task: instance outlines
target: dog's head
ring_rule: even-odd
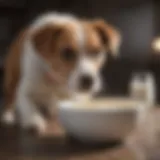
[[[41,56],[49,65],[53,74],[60,78],[59,82],[61,78],[63,78],[70,91],[77,93],[83,93],[85,92],[90,93],[94,93],[100,90],[101,86],[100,70],[103,65],[109,51],[115,56],[117,56],[117,52],[119,47],[120,41],[120,36],[118,32],[111,26],[102,20],[87,21],[79,20],[74,21],[68,21],[64,23],[59,23],[49,24],[42,27],[36,30],[32,36],[32,41],[35,48]]]

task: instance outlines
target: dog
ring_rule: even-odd
[[[13,42],[11,46],[5,62],[4,88],[5,98],[5,110],[2,116],[3,123],[12,124],[15,122],[15,108],[19,114],[19,121],[22,128],[35,127],[39,133],[43,133],[46,128],[46,121],[40,113],[38,107],[43,106],[51,113],[56,114],[56,102],[62,98],[69,98],[80,99],[84,96],[89,98],[91,97],[100,90],[102,82],[101,81],[100,72],[109,51],[111,51],[112,55],[116,57],[118,54],[121,38],[119,31],[104,21],[100,19],[91,20],[81,19],[69,14],[53,12],[55,13],[47,13],[40,16],[33,21],[29,26],[25,28]]]

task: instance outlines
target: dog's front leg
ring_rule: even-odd
[[[58,110],[57,99],[54,97],[53,96],[49,102],[49,103],[47,107],[48,113],[50,114],[50,118],[48,122],[47,132],[46,134],[54,136],[64,135],[65,131],[64,133],[64,130],[59,121],[58,114]]]
[[[17,97],[16,101],[17,105],[17,110],[19,114],[20,120],[20,124],[23,128],[27,129],[31,127],[31,128],[35,128],[38,132],[39,134],[43,134],[45,132],[46,128],[46,122],[44,118],[40,113],[38,109],[38,106],[34,102],[30,94],[29,88],[31,88],[27,85],[24,84],[26,83],[22,83],[19,88],[17,93]]]

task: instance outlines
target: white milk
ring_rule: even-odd
[[[130,94],[131,98],[135,99],[140,100],[146,103],[147,105],[152,106],[155,104],[156,93],[155,92],[155,83],[153,75],[150,73],[145,73],[143,79],[141,74],[138,73],[133,75],[131,81],[129,85]]]

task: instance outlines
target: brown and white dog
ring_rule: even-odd
[[[5,68],[5,77],[4,81],[5,97],[5,111],[2,117],[4,122],[13,123],[15,120],[14,105],[20,114],[20,123],[22,127],[27,128],[33,126],[37,128],[41,132],[45,131],[46,123],[38,110],[38,106],[42,105],[46,107],[49,112],[54,112],[55,107],[55,103],[62,95],[77,98],[81,97],[82,93],[91,96],[101,88],[100,70],[103,64],[107,54],[106,54],[110,49],[115,56],[120,43],[120,35],[113,27],[101,20],[88,21],[79,19],[69,14],[49,13],[38,17],[26,30],[25,29],[13,43],[6,59]]]

